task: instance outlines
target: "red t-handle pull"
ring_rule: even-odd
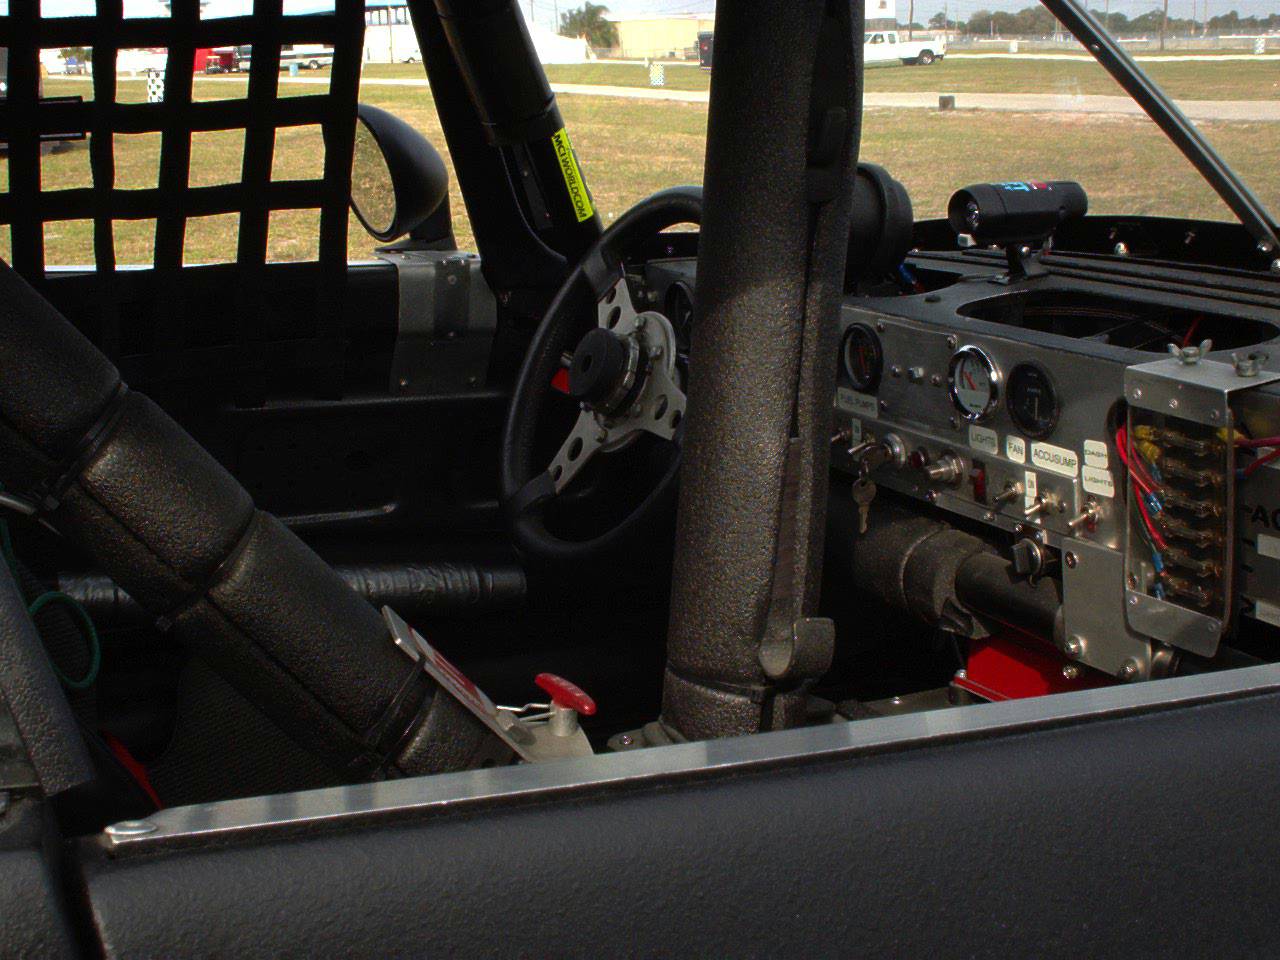
[[[588,694],[575,684],[555,674],[544,672],[535,676],[535,684],[548,694],[556,705],[571,708],[581,715],[590,716],[595,714],[597,708],[595,702]]]

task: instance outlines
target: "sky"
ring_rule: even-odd
[[[610,15],[625,16],[641,16],[677,13],[695,13],[710,15],[714,10],[714,0],[593,0],[609,7]],[[1032,4],[1035,0],[946,0],[948,14],[953,19],[963,19],[977,9],[1016,11]],[[1243,16],[1268,14],[1280,11],[1280,0],[1208,0],[1210,16],[1235,10]],[[580,0],[518,0],[528,16],[532,6],[534,19],[549,26],[553,22],[556,9],[561,11],[582,5]],[[1110,0],[1110,10],[1133,17],[1161,6],[1160,0]],[[943,10],[944,0],[915,0],[915,20],[924,22],[935,13]],[[1170,0],[1170,15],[1189,18],[1193,0]],[[905,22],[909,0],[897,0],[899,20]],[[1104,0],[1088,0],[1091,7],[1103,8]],[[1195,0],[1198,10],[1203,10],[1203,0]]]
[[[682,13],[696,13],[708,16],[714,13],[714,0],[602,0],[614,16],[657,16]],[[964,19],[976,9],[1017,10],[1029,5],[1034,0],[915,0],[915,19],[922,23],[945,6],[950,17]],[[581,0],[518,0],[526,15],[534,21],[549,27],[555,23],[556,14],[581,5]],[[1210,16],[1236,9],[1241,15],[1263,15],[1280,11],[1280,0],[1208,0]],[[46,16],[77,15],[94,12],[95,0],[41,0],[41,9]],[[1159,6],[1159,0],[1110,0],[1110,10],[1136,16]],[[220,15],[235,15],[252,10],[252,0],[211,0],[210,7]],[[163,10],[157,0],[124,0],[126,15],[154,15],[157,8]],[[1189,17],[1194,3],[1201,17],[1205,0],[1169,0],[1171,16]],[[285,0],[285,11],[313,9],[324,0]],[[897,0],[899,20],[905,22],[908,0]],[[0,14],[7,12],[8,0],[0,0]],[[1102,8],[1104,0],[1090,0],[1090,6]]]

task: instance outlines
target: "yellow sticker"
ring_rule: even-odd
[[[595,211],[578,166],[566,129],[562,128],[553,134],[551,139],[577,221],[582,222],[594,216]]]

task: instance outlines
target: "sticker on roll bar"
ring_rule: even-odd
[[[397,646],[412,660],[420,665],[445,691],[469,710],[523,759],[531,762],[541,758],[529,749],[534,746],[534,739],[510,714],[503,711],[459,669],[434,648],[390,607],[384,607],[382,613]]]

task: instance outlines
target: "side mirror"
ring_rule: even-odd
[[[351,184],[350,206],[368,233],[378,240],[389,242],[409,233],[411,240],[435,243],[448,240],[451,250],[453,239],[449,206],[447,169],[438,151],[413,127],[387,111],[362,103],[358,107]]]

